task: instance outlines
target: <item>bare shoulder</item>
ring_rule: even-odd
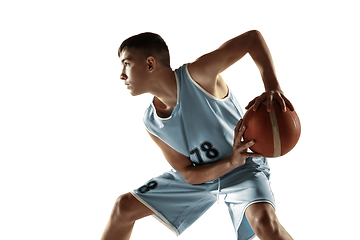
[[[220,75],[220,74],[213,73],[207,69],[206,63],[201,59],[199,61],[199,59],[194,62],[187,65],[189,73],[192,79],[196,82],[206,91],[213,96],[217,98],[221,99],[227,96],[228,92],[228,89],[226,84],[224,80]]]
[[[191,76],[194,80],[208,92],[216,97],[220,96],[224,94],[224,89],[227,89],[226,85],[222,78],[218,76],[220,74],[240,59],[252,49],[256,52],[261,47],[254,47],[254,42],[261,42],[261,35],[257,30],[253,30],[244,33],[223,43],[220,47],[213,51],[201,56],[197,60],[192,63],[188,65],[188,69]]]
[[[209,57],[210,59],[210,53],[202,56],[193,62],[188,64],[187,67],[190,74],[193,79],[194,80],[201,85],[208,85],[215,84],[215,80],[218,74],[214,72],[211,71]]]

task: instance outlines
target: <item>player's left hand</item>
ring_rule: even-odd
[[[247,111],[254,104],[253,111],[256,111],[260,105],[261,104],[266,101],[267,101],[267,111],[270,112],[271,110],[271,105],[273,104],[273,100],[276,100],[280,105],[283,112],[286,112],[288,107],[291,111],[294,111],[294,108],[291,102],[285,97],[283,92],[280,90],[270,90],[272,91],[267,91],[263,93],[259,96],[255,98],[251,101],[249,103],[246,107]]]

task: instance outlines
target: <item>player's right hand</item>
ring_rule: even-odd
[[[261,94],[260,96],[256,97],[251,101],[249,103],[245,108],[245,109],[249,110],[252,105],[253,107],[253,111],[256,111],[261,104],[266,101],[267,103],[267,111],[270,112],[271,110],[271,105],[273,104],[273,100],[275,100],[280,103],[281,108],[283,112],[287,112],[286,111],[289,107],[290,111],[294,111],[294,108],[291,102],[285,97],[284,93],[280,90],[273,90],[271,91],[267,91]]]

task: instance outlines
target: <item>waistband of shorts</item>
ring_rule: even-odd
[[[260,168],[268,165],[267,158],[263,157],[248,157],[246,158],[246,162],[245,164],[241,166],[236,168],[228,173],[227,173],[220,177],[220,179],[222,179],[240,170],[242,170],[246,168],[253,167]],[[218,179],[213,180],[216,181],[214,180],[218,181]]]

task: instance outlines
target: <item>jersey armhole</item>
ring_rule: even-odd
[[[227,93],[226,97],[222,98],[218,98],[214,96],[207,91],[198,83],[192,78],[189,72],[188,68],[188,64],[186,64],[185,67],[186,73],[188,77],[196,87],[202,91],[205,95],[213,99],[213,100],[220,101],[225,101],[229,98],[230,92],[230,90],[227,84],[225,82],[227,89]]]

